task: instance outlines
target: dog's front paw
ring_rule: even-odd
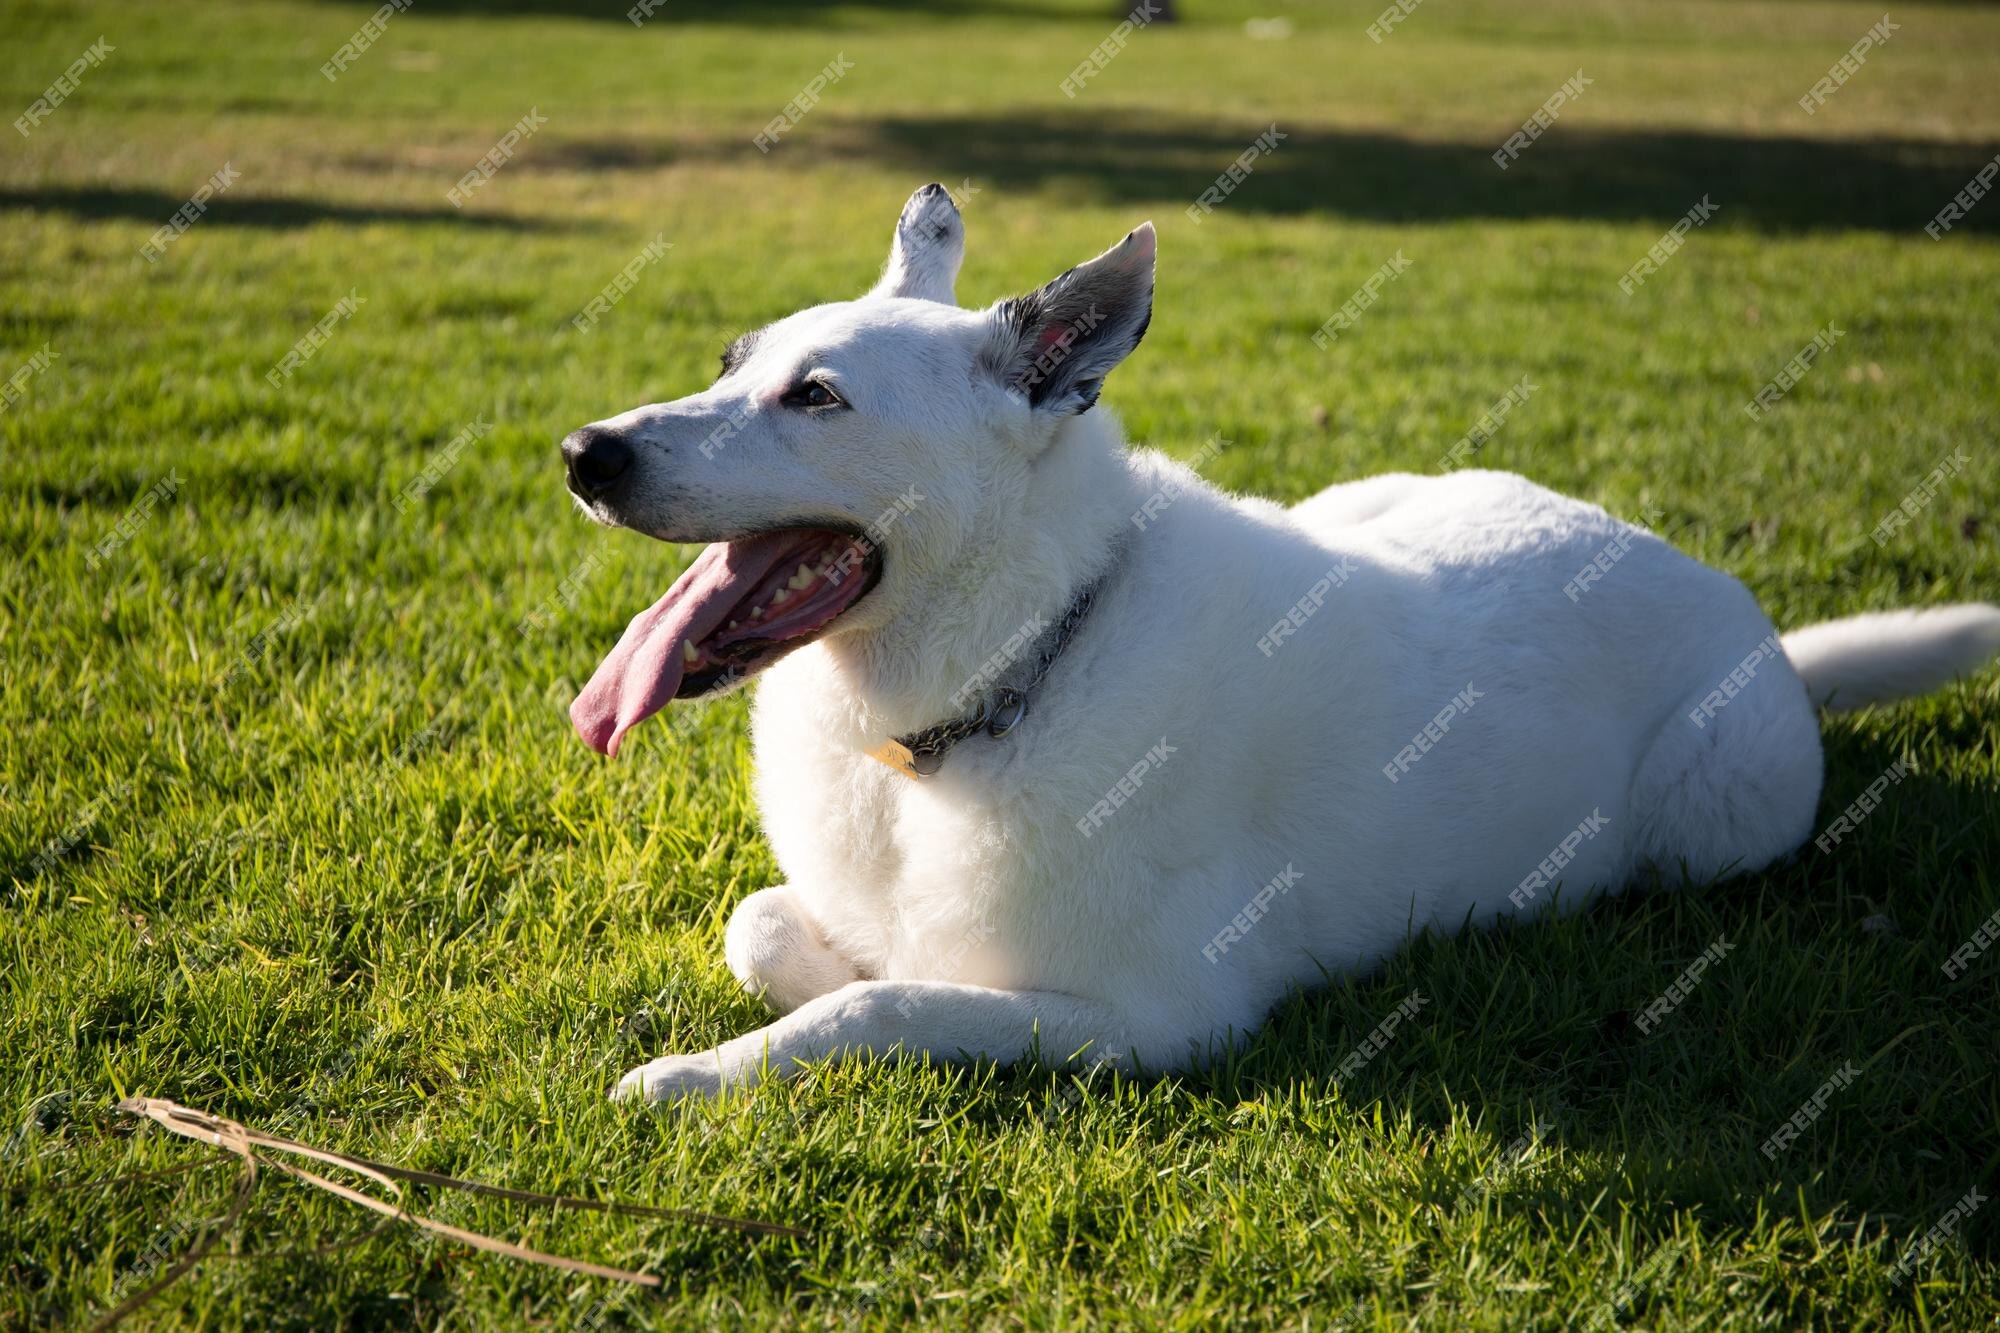
[[[611,1094],[614,1100],[674,1101],[687,1097],[712,1098],[720,1094],[724,1086],[718,1055],[713,1051],[700,1054],[665,1056],[633,1069],[623,1076]]]

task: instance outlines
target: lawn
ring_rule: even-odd
[[[1217,484],[1289,500],[1384,469],[1431,471],[1510,388],[1532,385],[1477,456],[1637,518],[1747,582],[1784,627],[1863,610],[2000,596],[2000,201],[1985,201],[1935,241],[1923,227],[2000,149],[2000,10],[1914,5],[1811,115],[1797,103],[1882,17],[1879,7],[1808,0],[1422,4],[1375,43],[1376,5],[1185,0],[1183,22],[1137,33],[1070,98],[1061,87],[1117,22],[1097,3],[666,6],[635,26],[624,2],[414,0],[333,80],[320,72],[374,8],[319,0],[152,5],[0,2],[0,102],[11,120],[82,59],[73,90],[39,123],[0,138],[0,1230],[0,1328],[83,1324],[139,1290],[229,1205],[235,1172],[221,1155],[115,1112],[121,1095],[158,1095],[369,1157],[515,1187],[753,1216],[804,1228],[803,1239],[415,1194],[454,1223],[662,1278],[653,1292],[487,1256],[406,1228],[330,1253],[367,1215],[275,1176],[226,1245],[138,1317],[157,1326],[1139,1325],[1161,1327],[1967,1327],[2000,1319],[2000,1208],[1976,1209],[1935,1249],[1922,1241],[1968,1191],[2000,1186],[2000,950],[1945,969],[2000,904],[2000,671],[1906,706],[1829,721],[1824,827],[1900,760],[1910,766],[1853,834],[1769,873],[1683,893],[1636,894],[1513,932],[1417,937],[1386,969],[1289,1001],[1239,1059],[1200,1076],[1121,1080],[1016,1068],[836,1068],[715,1104],[648,1110],[606,1102],[618,1073],[660,1052],[701,1050],[763,1021],[720,958],[727,913],[777,874],[749,796],[745,700],[670,710],[607,765],[571,736],[563,709],[626,622],[694,553],[584,524],[563,493],[554,442],[577,424],[704,385],[728,336],[871,283],[909,190],[936,178],[960,195],[970,242],[960,298],[982,303],[1038,283],[1153,217],[1161,228],[1158,303],[1147,341],[1105,392],[1134,440],[1195,460]],[[1491,154],[1578,70],[1590,81],[1503,172]],[[1199,222],[1185,211],[1271,125],[1286,136]],[[1407,269],[1324,350],[1311,335],[1396,256]],[[1338,1079],[1342,1059],[1414,990],[1425,1004],[1359,1073]],[[1704,199],[1715,211],[1628,296],[1619,280]],[[829,64],[842,71],[767,154],[751,141]],[[1766,413],[1743,408],[1828,326],[1826,352]],[[1635,1020],[1718,940],[1729,947],[1663,1020]],[[446,196],[524,118],[533,131],[460,205]],[[230,180],[181,234],[141,251],[210,179]],[[1786,1148],[1759,1150],[1829,1080],[1841,1083]],[[630,290],[582,329],[575,318],[631,265]],[[1879,542],[1876,525],[1908,498],[1915,517]]]

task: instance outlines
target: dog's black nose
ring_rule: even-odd
[[[569,489],[586,500],[599,498],[628,470],[633,460],[633,451],[624,436],[612,429],[591,424],[574,431],[562,442],[562,452],[566,460]]]

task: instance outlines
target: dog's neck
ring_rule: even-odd
[[[1014,493],[989,506],[950,562],[918,577],[905,593],[902,612],[880,629],[825,643],[827,671],[814,673],[825,696],[817,701],[856,745],[868,745],[966,713],[968,686],[1012,665],[1005,649],[1035,642],[1036,627],[1056,623],[1080,591],[1112,564],[1141,499],[1138,477],[1126,456],[1116,420],[1096,407],[1065,423]]]

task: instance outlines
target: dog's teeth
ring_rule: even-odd
[[[771,601],[774,605],[783,603],[790,598],[790,590],[784,587],[780,587],[774,591]]]
[[[684,642],[682,649],[683,661],[685,665],[692,665],[700,660],[701,654],[692,642]]]
[[[765,613],[764,608],[760,607],[755,607],[750,614],[750,618],[753,622],[762,619]]]
[[[727,629],[730,631],[736,631],[740,626],[740,622],[732,620],[733,621],[728,622]]]
[[[810,586],[814,578],[812,571],[806,565],[801,564],[793,576],[788,580],[787,587],[794,591],[801,591]]]

